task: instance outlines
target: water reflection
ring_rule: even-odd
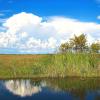
[[[16,95],[18,95],[22,97],[27,96],[31,96],[33,94],[37,94],[35,93],[41,92],[42,88],[41,90],[41,86],[39,86],[32,84],[30,80],[8,80],[10,81],[6,81],[4,84],[6,88],[7,89],[11,92]]]
[[[30,100],[34,99],[37,100],[41,100],[41,99],[48,100],[50,99],[44,99],[47,98],[51,98],[53,100],[57,99],[58,100],[66,100],[67,97],[68,99],[69,100],[100,100],[100,79],[88,79],[84,80],[72,78],[68,78],[70,79],[50,79],[34,80],[29,79],[27,80],[12,80],[0,81],[0,91],[0,93],[2,88],[6,89],[7,91],[13,94],[13,96],[17,96],[16,95],[20,97],[30,97],[32,98],[28,100]],[[34,97],[36,96],[40,98],[40,99],[36,99]],[[2,82],[3,85],[1,85]],[[5,93],[4,95],[6,96]]]

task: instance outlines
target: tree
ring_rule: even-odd
[[[93,44],[92,42],[91,47],[92,52],[94,52],[98,53],[100,49],[100,43],[98,42],[94,43]]]
[[[70,43],[74,46],[73,47],[76,51],[80,51],[83,52],[86,47],[86,44],[87,40],[86,35],[82,34],[78,36],[74,35],[74,37],[70,39]]]
[[[60,52],[64,53],[69,51],[70,49],[70,45],[67,41],[66,43],[61,44],[59,49],[60,51]]]

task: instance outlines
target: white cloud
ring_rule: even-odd
[[[51,37],[47,40],[46,41],[38,39],[36,39],[32,37],[30,37],[26,42],[26,43],[21,45],[20,48],[21,51],[25,52],[25,50],[29,52],[29,51],[32,52],[32,51],[36,52],[37,51],[38,53],[38,50],[45,50],[50,48],[53,49],[56,47],[57,47],[57,41],[52,37]]]
[[[22,32],[21,35],[22,38],[24,38],[28,37],[28,33],[26,32]]]
[[[49,48],[55,48],[57,45],[57,40],[52,37],[51,36],[48,40],[48,44],[47,42]]]
[[[71,37],[74,35],[72,34],[80,35],[78,34],[84,33],[87,35],[88,41],[88,42],[92,42],[97,39],[99,40],[100,38],[100,24],[98,24],[94,22],[82,22],[78,20],[65,17],[53,16],[55,17],[49,17],[44,21],[45,20],[41,17],[35,15],[31,13],[27,13],[23,12],[22,13],[16,14],[7,19],[6,22],[3,22],[3,27],[6,28],[6,32],[1,32],[0,35],[0,46],[1,48],[6,47],[16,47],[19,51],[24,52],[38,52],[36,53],[42,52],[40,51],[46,52],[49,50],[53,50],[61,43],[67,40]]]
[[[98,18],[96,19],[99,19],[100,21],[100,15],[96,17]]]
[[[1,47],[5,48],[10,47],[15,47],[17,45],[15,45],[18,40],[18,39],[15,34],[13,34],[1,32],[0,35],[0,47],[3,48]]]
[[[14,33],[15,33],[22,30],[31,30],[29,29],[33,27],[34,29],[34,26],[36,26],[41,23],[42,18],[39,17],[35,15],[28,13],[28,14],[23,12],[22,13],[14,15],[7,20],[6,23],[3,24],[3,26],[7,27],[9,30],[9,32]]]

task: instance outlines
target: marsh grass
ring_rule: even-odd
[[[100,55],[98,54],[94,54],[76,53],[78,54],[71,53],[67,53],[65,54],[56,54],[38,55],[0,55],[0,78],[16,78],[23,77],[21,78],[42,77],[63,77],[72,76],[89,77],[100,77],[100,70],[98,70],[98,67],[100,63]]]
[[[59,54],[55,55],[55,61],[54,61],[56,66],[61,67],[63,71],[64,68],[62,67],[67,67],[65,68],[66,72],[66,76],[69,76],[67,75],[72,76],[70,75],[75,76],[93,76],[97,75],[96,76],[100,75],[99,73],[96,73],[97,69],[98,69],[99,63],[100,58],[99,57],[98,58],[96,54],[92,54],[88,53],[89,54],[83,53],[76,53],[78,54],[71,53],[68,53],[64,54]]]

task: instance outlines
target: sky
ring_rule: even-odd
[[[95,41],[100,41],[100,0],[0,0],[0,54],[37,54],[52,53],[56,51],[60,44],[66,42],[71,38],[72,38],[74,34],[79,35],[83,33],[86,34],[87,38],[87,43],[90,44]]]

